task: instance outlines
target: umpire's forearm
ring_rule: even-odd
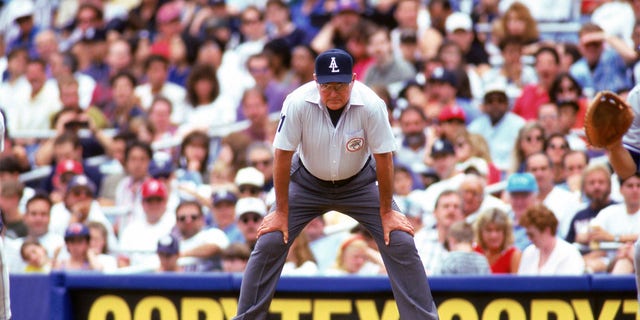
[[[291,160],[294,152],[278,149],[276,149],[274,156],[274,186],[276,198],[276,202],[275,203],[278,211],[288,213],[288,190],[290,179]]]
[[[380,201],[380,213],[388,212],[392,210],[393,182],[393,155],[390,153],[374,154],[376,162],[376,169]]]

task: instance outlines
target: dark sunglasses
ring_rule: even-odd
[[[267,160],[262,160],[250,161],[250,165],[254,167],[263,166],[267,166],[271,164],[272,162],[272,160],[270,159],[265,159]]]
[[[254,186],[240,186],[239,189],[240,193],[247,193],[247,192],[253,195],[258,195],[262,190],[261,188]]]
[[[187,219],[188,217],[191,221],[195,221],[199,219],[200,218],[200,214],[198,213],[192,213],[190,214],[185,214],[178,217],[177,218],[178,221],[181,222],[185,222]]]
[[[254,221],[252,222],[257,223],[262,219],[262,217],[257,215],[253,215],[249,216],[250,215],[246,215],[242,217],[241,216],[240,221],[245,224],[246,224],[250,221]]]

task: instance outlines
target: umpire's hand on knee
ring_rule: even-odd
[[[259,227],[257,236],[258,238],[264,234],[271,232],[277,231],[281,231],[283,235],[284,244],[288,244],[288,213],[276,210],[268,214],[263,220]]]
[[[406,216],[399,212],[394,210],[386,212],[381,212],[381,217],[385,243],[388,247],[390,240],[390,235],[391,231],[397,230],[406,232],[414,236],[414,230],[413,226],[410,222],[406,217]]]

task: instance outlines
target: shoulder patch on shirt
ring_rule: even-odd
[[[346,150],[350,152],[354,152],[358,151],[363,148],[364,144],[364,138],[360,137],[355,137],[350,139],[349,139],[346,144]]]

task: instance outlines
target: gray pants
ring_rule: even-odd
[[[250,257],[242,282],[236,319],[256,320],[267,319],[268,311],[290,245],[306,225],[312,219],[330,210],[336,210],[352,217],[368,229],[378,245],[389,276],[393,292],[401,318],[414,320],[431,319],[438,319],[437,310],[432,296],[423,265],[418,255],[412,236],[406,232],[395,231],[390,234],[390,246],[384,244],[383,232],[379,210],[379,192],[376,184],[375,161],[371,161],[355,178],[346,185],[339,187],[328,187],[301,167],[297,156],[293,156],[289,194],[289,242],[285,246],[281,232],[271,232],[260,237]]]

